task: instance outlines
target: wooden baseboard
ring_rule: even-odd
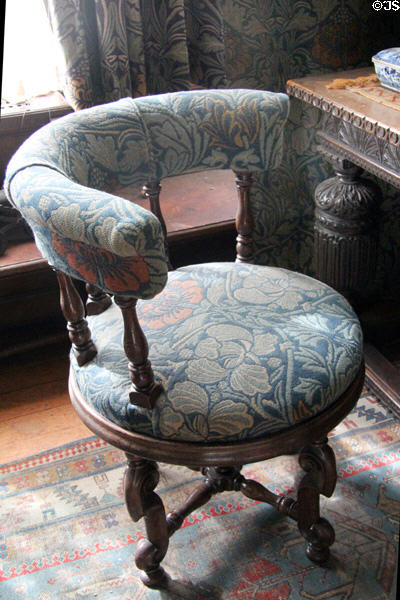
[[[365,384],[367,388],[373,392],[386,408],[388,408],[396,417],[400,418],[400,372],[376,347],[369,343],[366,343],[364,349],[366,365],[366,379]]]

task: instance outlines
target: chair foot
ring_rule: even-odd
[[[329,547],[334,543],[335,535],[333,528],[329,522],[325,518],[320,518],[316,523],[311,526],[306,537],[307,540],[313,539],[306,545],[306,556],[313,562],[319,564],[323,564],[329,559],[330,553]]]
[[[169,542],[169,531],[164,506],[160,497],[153,491],[159,480],[159,474],[157,464],[152,461],[143,459],[127,453],[128,461],[124,482],[126,505],[131,518],[136,522],[143,516],[147,535],[147,539],[142,539],[138,545],[135,556],[136,566],[142,571],[141,578],[144,584],[148,587],[159,589],[165,587],[169,579],[168,575],[160,565],[167,551]]]
[[[158,589],[160,590],[168,588],[169,583],[171,580],[169,576],[165,570],[160,566],[153,570],[143,571],[140,574],[140,578],[143,584],[147,587],[151,589]]]
[[[300,465],[306,472],[299,485],[297,497],[297,518],[299,531],[307,541],[306,554],[309,559],[317,564],[321,564],[327,561],[330,555],[329,548],[334,542],[335,538],[334,530],[330,523],[324,518],[320,517],[320,494],[331,496],[334,490],[336,482],[336,468],[334,455],[326,440],[306,446],[301,452],[299,458]]]

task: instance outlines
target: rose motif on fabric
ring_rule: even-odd
[[[138,290],[142,284],[149,282],[149,268],[141,256],[121,257],[103,249],[90,247],[82,242],[64,238],[52,232],[52,242],[55,249],[67,262],[70,267],[81,275],[83,279],[91,283],[100,285],[113,293]]]
[[[265,282],[262,276],[256,273],[248,276],[243,279],[243,285],[234,292],[235,298],[242,302],[248,302],[252,304],[257,304],[273,306],[281,310],[300,310],[302,305],[307,301],[307,297],[312,293],[315,288],[315,284],[308,278],[296,278],[296,286],[293,285],[292,277],[289,272],[272,268],[268,274],[268,278]]]
[[[192,314],[194,306],[200,303],[203,297],[202,290],[197,282],[193,280],[172,281],[164,291],[149,303],[143,303],[141,307],[141,323],[152,329],[161,329],[166,326],[174,324],[188,317]]]

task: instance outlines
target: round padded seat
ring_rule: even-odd
[[[102,314],[88,319],[98,354],[96,358],[80,368],[72,355],[72,366],[80,391],[88,404],[105,418],[128,430],[171,441],[210,442],[250,441],[288,428],[318,414],[337,400],[353,381],[362,361],[362,335],[358,319],[347,301],[331,288],[307,276],[278,268],[233,263],[212,263],[181,268],[171,273],[166,287],[155,299],[138,302],[138,316],[149,343],[151,361],[156,378],[162,382],[164,390],[152,410],[138,407],[127,417],[128,394],[131,386],[127,361],[123,348],[123,324],[120,309],[113,305]]]

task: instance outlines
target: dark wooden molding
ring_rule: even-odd
[[[385,142],[364,132],[356,131],[347,123],[340,122],[331,117],[323,120],[323,129],[318,132],[316,138],[319,144],[318,149],[325,159],[334,164],[336,158],[349,160],[357,165],[389,183],[395,187],[400,188],[400,175],[399,171],[400,155],[400,148],[390,146]]]
[[[400,419],[400,371],[372,344],[366,343],[364,349],[365,359],[367,365],[365,383],[366,387],[379,398],[383,405],[391,411],[396,418]]]

